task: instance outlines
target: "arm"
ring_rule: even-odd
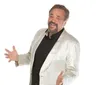
[[[18,54],[16,49],[14,45],[13,48],[13,49],[14,50],[10,51],[7,49],[5,49],[7,53],[5,53],[6,58],[8,58],[10,63],[10,61],[15,61],[15,64],[16,66],[25,64],[29,64],[31,56],[31,47],[30,50],[27,54],[19,55]]]
[[[30,63],[30,59],[31,55],[30,50],[28,53],[24,54],[22,54],[18,55],[18,61],[15,61],[15,66],[24,65],[25,64],[29,64]]]
[[[33,47],[34,47],[36,39],[39,37],[37,36],[41,36],[39,35],[45,31],[45,29],[42,30],[40,30],[36,33],[31,45],[29,52],[25,54],[19,54],[21,55],[18,54],[16,49],[14,45],[13,48],[13,49],[14,50],[10,51],[7,49],[4,50],[8,53],[5,53],[6,58],[8,58],[10,63],[10,61],[15,61],[15,65],[17,66],[20,65],[29,64],[32,56]]]
[[[78,66],[79,60],[80,48],[79,43],[74,43],[76,44],[71,44],[70,48],[69,53],[66,59],[66,67],[64,76],[63,85],[69,85],[78,75]]]

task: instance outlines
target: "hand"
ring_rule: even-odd
[[[4,50],[8,53],[5,53],[7,59],[8,58],[9,58],[9,62],[12,61],[18,61],[18,54],[15,48],[15,46],[13,46],[13,51],[10,51],[7,49]]]
[[[63,85],[63,70],[59,75],[56,82],[56,85]]]

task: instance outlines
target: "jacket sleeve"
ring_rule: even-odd
[[[72,84],[72,82],[78,75],[78,68],[79,60],[80,50],[80,46],[78,42],[76,43],[72,43],[70,44],[70,48],[68,49],[70,49],[67,57],[66,58],[66,67],[64,76],[63,85],[69,85],[71,82]]]
[[[28,53],[24,54],[22,54],[18,55],[18,63],[16,60],[15,64],[16,66],[28,64],[30,63],[30,59],[31,55],[30,50]]]

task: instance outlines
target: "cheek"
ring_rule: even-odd
[[[61,27],[63,26],[63,23],[58,23],[58,26]]]
[[[53,19],[49,18],[48,17],[48,21],[51,21]]]
[[[58,26],[59,30],[60,29],[64,27],[64,23],[59,23]]]

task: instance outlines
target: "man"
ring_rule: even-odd
[[[33,41],[32,42],[30,49],[28,53],[19,55],[16,50],[15,46],[13,46],[13,51],[9,51],[8,49],[5,49],[7,53],[5,53],[6,57],[10,59],[9,61],[15,61],[17,67],[19,65],[29,64],[31,65],[30,72],[30,85],[65,85],[69,85],[76,76],[77,76],[78,72],[78,63],[80,47],[79,48],[79,43],[73,36],[69,34],[65,31],[64,27],[68,19],[69,15],[69,11],[66,7],[62,5],[56,4],[51,8],[49,12],[48,25],[48,29],[40,29],[36,34]]]

